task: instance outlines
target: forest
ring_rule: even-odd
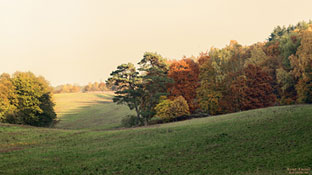
[[[236,41],[232,40],[229,45],[221,49],[213,48],[206,52],[202,52],[198,57],[193,57],[189,58],[185,57],[180,60],[174,60],[166,59],[156,53],[146,52],[137,66],[131,63],[121,64],[116,70],[111,73],[111,77],[107,80],[107,84],[116,88],[116,95],[113,100],[119,104],[127,104],[129,108],[136,111],[136,116],[128,116],[127,120],[131,123],[139,125],[144,123],[146,125],[155,116],[164,120],[168,120],[185,115],[204,113],[211,115],[230,113],[234,112],[271,106],[312,103],[312,21],[307,22],[300,22],[296,25],[291,25],[287,27],[276,27],[265,42],[260,42],[247,46],[243,46]]]

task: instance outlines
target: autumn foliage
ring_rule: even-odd
[[[155,107],[156,113],[157,111],[156,116],[162,119],[166,120],[173,119],[177,117],[185,115],[189,115],[190,113],[189,107],[186,100],[181,96],[178,97],[173,100],[167,99],[165,98],[167,97],[161,97],[160,103]]]
[[[136,74],[142,83],[138,85],[138,89],[142,88],[142,94],[138,94],[139,106],[146,108],[141,112],[143,117],[146,113],[149,119],[155,116],[165,119],[170,119],[182,115],[200,113],[214,115],[278,105],[286,105],[298,103],[312,103],[312,20],[309,23],[303,22],[287,27],[276,27],[270,35],[266,42],[259,42],[246,47],[233,40],[228,45],[221,49],[212,47],[209,51],[200,53],[197,58],[193,57],[189,58],[184,57],[180,60],[167,60],[155,53],[145,55],[139,64],[141,72]],[[159,99],[160,95],[165,95],[165,99]]]
[[[271,106],[275,103],[276,97],[273,92],[273,90],[270,84],[272,80],[272,78],[265,72],[259,67],[255,66],[256,65],[249,64],[243,71],[244,73],[237,79],[232,83],[231,88],[231,92],[237,96],[238,101],[237,101],[240,106],[240,110],[244,110],[260,108],[264,107]]]
[[[51,124],[54,120],[56,118],[56,114],[54,110],[54,104],[52,98],[52,89],[49,84],[44,78],[40,76],[36,76],[30,72],[16,72],[11,76],[5,73],[0,76],[0,99],[1,97],[0,106],[0,122],[38,126],[47,126]]]
[[[198,106],[196,102],[196,89],[198,88],[199,84],[199,65],[193,59],[183,59],[178,61],[174,61],[170,66],[169,69],[168,76],[174,80],[174,83],[170,85],[168,89],[170,96],[168,97],[173,98],[183,96],[187,102],[189,106],[191,112],[194,112],[195,110]]]

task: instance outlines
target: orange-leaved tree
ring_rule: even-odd
[[[194,60],[185,58],[181,60],[171,63],[168,74],[168,76],[174,80],[174,83],[170,84],[168,89],[169,93],[169,98],[172,98],[171,99],[176,97],[183,96],[187,102],[189,106],[191,112],[194,112],[197,107],[197,105],[195,101],[196,97],[196,89],[198,88],[199,84],[199,65]]]

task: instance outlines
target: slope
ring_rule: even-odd
[[[121,119],[125,116],[133,113],[133,111],[130,111],[127,106],[121,105],[117,105],[112,102],[112,93],[107,92],[105,93],[77,93],[57,94],[54,96],[56,104],[55,110],[58,116],[59,122],[55,126],[56,128],[67,129],[87,129],[100,130],[111,129],[119,127]]]
[[[287,168],[312,168],[312,105],[298,105],[294,106],[274,107],[218,116],[185,121],[148,127],[107,131],[75,130],[52,129],[0,124],[0,174],[215,174],[288,174]]]

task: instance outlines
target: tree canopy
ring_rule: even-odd
[[[312,103],[312,21],[308,22],[301,22],[296,25],[291,25],[288,27],[276,27],[265,42],[260,42],[247,46],[243,46],[233,39],[228,45],[222,49],[212,48],[206,52],[202,52],[198,57],[194,57],[188,58],[184,57],[180,60],[167,60],[156,53],[146,52],[141,60],[138,64],[137,70],[131,65],[135,79],[135,89],[127,82],[116,84],[117,88],[115,99],[121,99],[121,101],[115,100],[117,103],[126,102],[131,110],[134,103],[130,101],[135,99],[138,110],[138,116],[146,121],[146,122],[156,115],[164,118],[177,117],[172,113],[175,99],[182,98],[186,101],[190,113],[207,113],[211,115],[265,107],[275,105],[284,105],[298,103]],[[120,88],[125,90],[125,94],[120,94]],[[116,71],[119,72],[121,67],[118,67]],[[130,82],[131,78],[125,78]],[[117,73],[111,73],[112,76]]]
[[[54,104],[52,100],[52,89],[49,84],[44,78],[40,76],[36,76],[30,72],[15,72],[11,78],[9,74],[2,74],[0,80],[0,93],[2,101],[0,108],[0,118],[2,122],[5,122],[17,124],[22,124],[38,126],[47,126],[51,124],[56,117],[54,110]]]

